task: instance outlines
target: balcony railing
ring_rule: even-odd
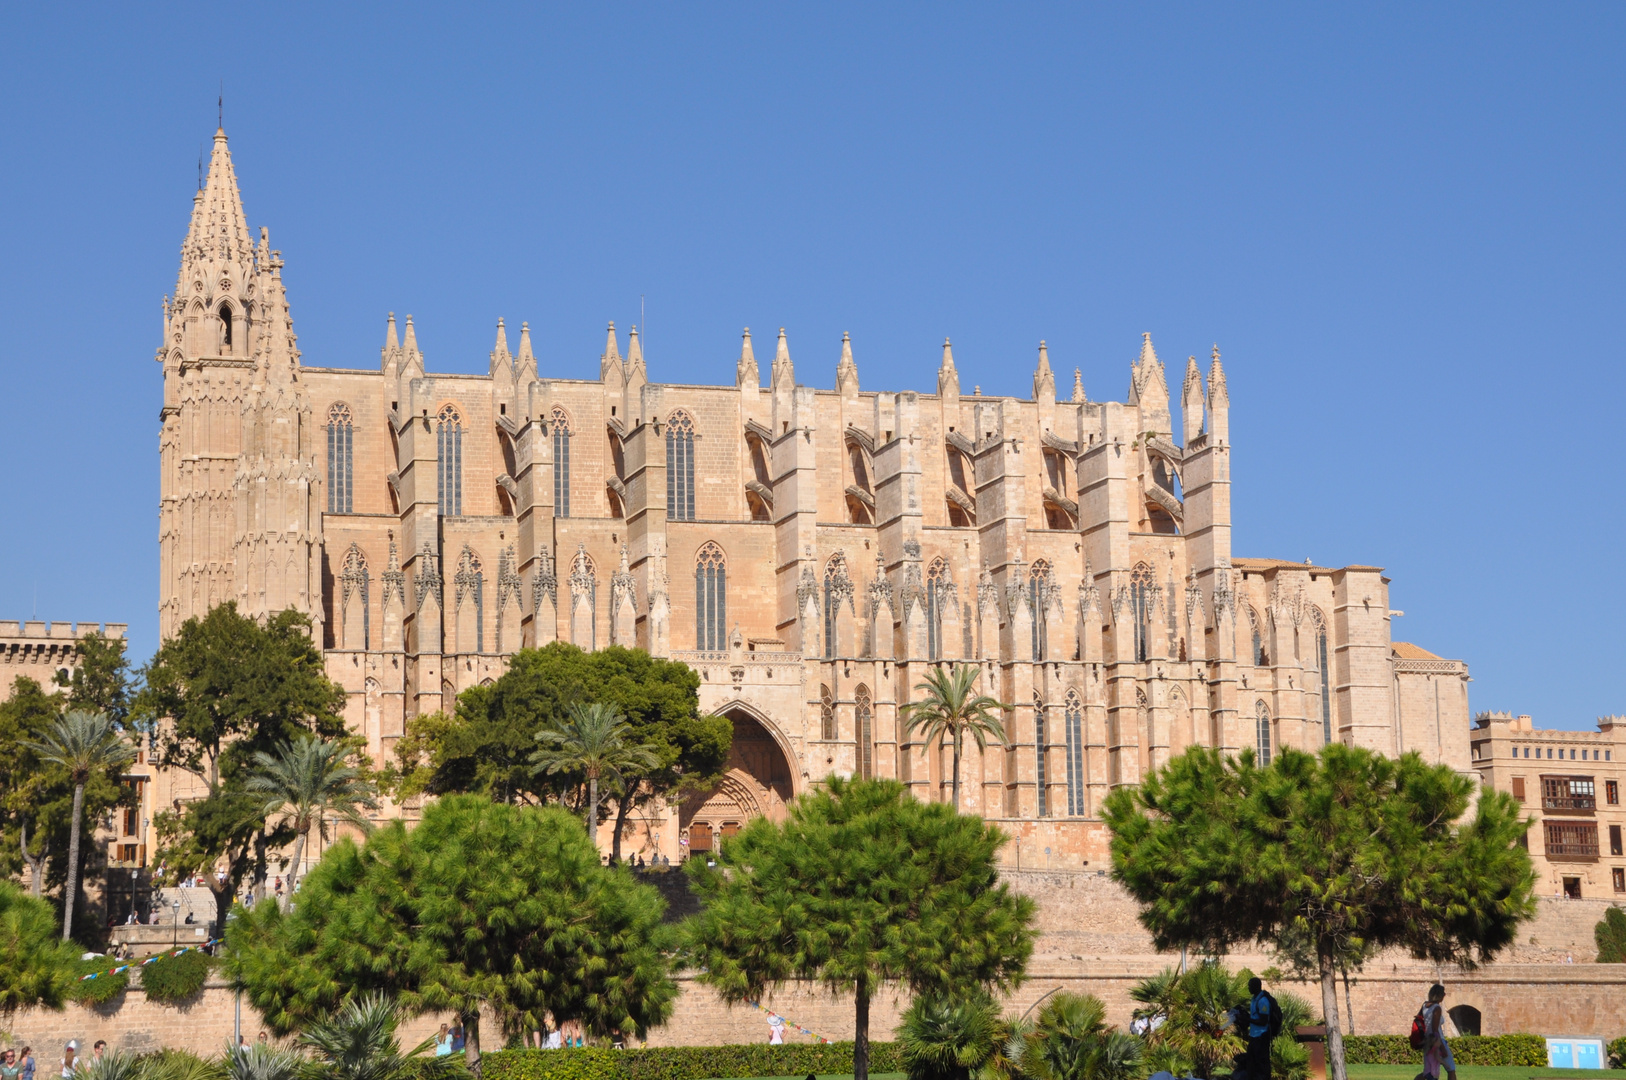
[[[1599,846],[1594,840],[1590,843],[1582,842],[1549,842],[1546,847],[1547,856],[1596,858],[1599,854]]]
[[[1552,810],[1581,810],[1592,811],[1596,809],[1596,795],[1563,794],[1565,795],[1543,795],[1543,809]]]

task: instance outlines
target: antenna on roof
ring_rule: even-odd
[[[200,143],[200,149],[198,161],[198,190],[203,191],[203,179],[202,160],[203,156],[202,147]]]
[[[223,76],[220,82],[220,88],[219,95],[217,99],[217,128],[223,128]]]
[[[647,324],[645,320],[645,311],[644,294],[640,294],[640,321],[639,325],[643,328],[642,337],[643,345],[647,348]]]

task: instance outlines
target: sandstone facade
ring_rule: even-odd
[[[753,814],[772,813],[831,773],[898,777],[923,798],[948,797],[948,753],[904,731],[896,716],[929,665],[956,660],[980,665],[986,688],[1011,704],[1009,742],[963,762],[963,807],[998,821],[1018,838],[1008,856],[1023,865],[1100,866],[1102,799],[1193,743],[1264,752],[1337,740],[1467,767],[1466,665],[1392,641],[1387,581],[1379,568],[1232,557],[1229,398],[1220,355],[1184,366],[1177,416],[1163,365],[1146,335],[1131,368],[1127,402],[1090,401],[1078,373],[1062,396],[1041,342],[1029,400],[964,393],[946,340],[933,393],[861,391],[853,343],[841,341],[831,389],[800,384],[781,330],[764,386],[747,331],[728,386],[653,383],[637,332],[608,334],[596,381],[552,378],[521,325],[515,350],[500,319],[487,376],[430,374],[411,323],[389,320],[377,368],[306,364],[297,348],[277,250],[247,226],[223,130],[194,205],[175,295],[166,300],[160,464],[161,633],[229,598],[251,615],[296,606],[316,622],[331,675],[349,691],[348,719],[382,761],[416,714],[452,707],[457,692],[498,678],[515,649],[564,639],[590,649],[624,643],[691,663],[703,676],[702,706],[734,719],[737,744],[728,779],[711,795],[635,822],[631,851],[704,850]]]

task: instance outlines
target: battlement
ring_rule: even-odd
[[[111,639],[125,639],[128,627],[127,623],[39,621],[0,620],[0,643],[10,644],[15,639],[52,639],[60,641],[72,642],[83,636],[98,632]]]

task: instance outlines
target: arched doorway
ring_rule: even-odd
[[[786,805],[794,794],[790,765],[777,739],[759,720],[741,708],[723,711],[733,724],[733,741],[724,776],[714,787],[687,797],[680,810],[679,824],[691,855],[701,855],[718,849],[723,839],[736,833],[748,821],[761,815],[782,821]]]

